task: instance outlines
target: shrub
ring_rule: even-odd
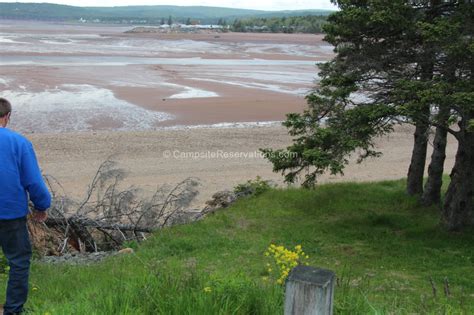
[[[259,176],[257,176],[255,180],[249,180],[245,183],[237,185],[234,189],[234,192],[239,196],[250,196],[255,195],[255,196],[259,195],[268,190],[275,187],[276,186],[272,181],[268,180],[264,180]]]

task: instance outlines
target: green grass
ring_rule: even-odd
[[[425,208],[418,206],[416,199],[407,197],[404,192],[404,181],[392,181],[363,184],[352,183],[324,185],[313,191],[295,189],[267,191],[259,196],[241,200],[233,206],[194,224],[170,228],[159,232],[141,245],[134,255],[113,257],[100,264],[89,266],[53,266],[34,263],[32,270],[31,285],[39,289],[31,292],[28,307],[36,314],[176,314],[282,314],[284,290],[272,281],[264,281],[266,258],[263,254],[270,243],[280,244],[290,248],[300,243],[311,258],[309,264],[334,270],[338,277],[335,295],[335,314],[474,314],[474,234],[472,230],[461,233],[447,233],[439,225],[439,215],[436,207]],[[443,283],[446,276],[449,280],[451,297],[444,296]],[[437,295],[433,295],[429,277],[436,283]],[[211,287],[212,293],[205,292],[204,287]]]

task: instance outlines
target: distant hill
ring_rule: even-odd
[[[328,15],[333,11],[323,10],[265,11],[216,7],[196,6],[130,6],[108,7],[79,7],[63,5],[43,3],[0,3],[0,19],[38,20],[55,21],[77,21],[80,19],[89,21],[112,23],[147,24],[157,24],[161,22],[165,19],[167,21],[170,15],[174,21],[182,22],[189,18],[199,20],[203,23],[215,23],[220,19],[225,19],[229,22],[233,22],[236,18],[267,17],[283,17],[317,15]]]

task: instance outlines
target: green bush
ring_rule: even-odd
[[[268,180],[264,180],[259,176],[257,176],[255,180],[249,180],[245,183],[237,185],[234,189],[234,192],[239,196],[250,196],[254,195],[256,196],[261,194],[275,187],[276,185],[272,183],[272,182]]]

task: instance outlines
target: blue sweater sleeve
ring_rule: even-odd
[[[20,176],[22,185],[28,193],[30,199],[33,203],[36,210],[43,211],[47,210],[51,205],[51,196],[47,188],[42,176],[32,144],[28,142],[25,146],[21,156],[20,167]]]

